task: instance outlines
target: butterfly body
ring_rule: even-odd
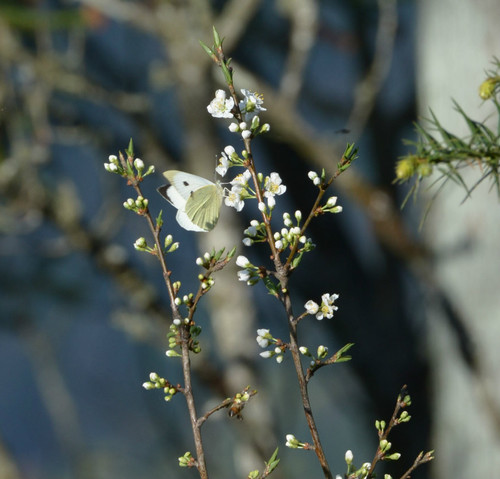
[[[213,229],[218,221],[223,195],[223,190],[221,186],[206,179],[195,175],[175,170],[169,170],[163,173],[169,182],[169,184],[158,188],[158,192],[178,210],[176,217],[177,222],[186,230],[202,232],[207,232]]]

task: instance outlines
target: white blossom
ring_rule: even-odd
[[[244,172],[236,176],[230,183],[233,186],[238,186],[241,188],[246,188],[251,177],[251,174],[249,170],[245,170]]]
[[[284,194],[286,190],[286,186],[282,184],[282,181],[278,173],[274,172],[268,177],[266,177],[264,184],[264,196],[267,197]]]
[[[248,282],[251,276],[250,271],[245,269],[237,272],[238,280]]]
[[[242,188],[237,186],[233,186],[226,196],[224,201],[227,206],[235,208],[239,213],[243,209],[244,205],[244,201],[242,197],[242,192],[243,192]]]
[[[266,108],[263,107],[263,96],[256,93],[246,89],[242,89],[241,92],[245,97],[239,102],[239,106],[240,110],[244,116],[246,121],[251,121],[254,116],[258,115],[260,111],[266,111]]]
[[[322,302],[319,310],[316,315],[316,319],[320,320],[325,317],[329,319],[332,318],[335,311],[338,310],[338,307],[334,305],[334,301],[340,296],[337,294],[331,294],[326,293],[322,295]]]
[[[234,106],[234,101],[232,97],[226,99],[226,92],[220,89],[215,92],[215,97],[210,103],[207,107],[208,112],[215,118],[232,118],[234,114],[230,112]]]
[[[319,305],[312,300],[308,300],[304,306],[308,314],[313,315],[315,315],[319,310]]]
[[[224,152],[221,153],[222,156],[218,159],[218,163],[216,168],[216,172],[222,177],[226,174],[228,169],[230,165],[231,167],[230,157]]]

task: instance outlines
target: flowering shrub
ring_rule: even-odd
[[[336,197],[324,198],[329,186],[357,158],[357,148],[348,144],[333,173],[311,171],[307,176],[318,193],[308,212],[283,213],[282,218],[273,217],[276,203],[287,191],[278,172],[261,173],[252,152],[252,140],[270,131],[269,123],[261,123],[260,115],[265,112],[263,96],[243,88],[239,98],[233,84],[233,72],[224,54],[220,38],[214,29],[214,47],[202,46],[223,71],[229,93],[218,89],[206,110],[220,121],[230,120],[228,127],[245,146],[239,154],[231,144],[223,149],[215,171],[223,177],[232,173],[232,178],[222,193],[225,205],[241,212],[247,201],[257,201],[259,215],[243,232],[242,243],[250,249],[256,242],[268,244],[272,264],[266,266],[253,263],[247,256],[240,255],[235,259],[239,269],[236,279],[252,286],[262,283],[269,293],[279,301],[283,308],[283,319],[288,324],[289,338],[275,338],[269,329],[263,328],[257,331],[257,343],[264,351],[259,354],[264,358],[273,358],[280,364],[286,354],[291,354],[299,388],[304,414],[311,435],[310,442],[301,441],[292,434],[286,434],[285,445],[290,448],[314,451],[326,479],[334,477],[322,446],[309,398],[308,384],[317,369],[351,359],[346,353],[354,346],[350,342],[331,355],[328,346],[318,344],[315,354],[300,343],[298,327],[300,322],[312,315],[316,320],[331,319],[338,310],[339,294],[324,292],[319,299],[309,299],[300,313],[293,310],[289,279],[296,272],[305,253],[313,252],[315,245],[306,233],[311,220],[326,213],[342,213]],[[224,249],[208,252],[196,259],[196,265],[203,270],[198,276],[200,283],[198,292],[180,295],[181,283],[173,280],[174,274],[168,267],[167,256],[181,247],[169,233],[162,241],[163,220],[161,213],[155,220],[151,215],[148,201],[141,192],[140,183],[155,170],[151,167],[144,173],[144,161],[134,157],[132,142],[124,154],[109,157],[106,170],[124,177],[137,193],[137,198],[125,200],[124,207],[144,217],[148,222],[154,241],[151,247],[142,236],[133,244],[136,249],[156,256],[160,263],[171,305],[173,319],[169,329],[167,357],[180,359],[185,384],[174,384],[153,371],[143,386],[146,390],[161,389],[167,402],[179,394],[185,396],[197,453],[187,452],[178,459],[180,467],[195,467],[202,479],[208,478],[207,461],[200,431],[203,424],[211,415],[222,409],[228,409],[229,416],[241,417],[244,408],[257,391],[246,388],[200,416],[196,411],[191,378],[190,355],[200,353],[200,327],[195,320],[195,312],[202,297],[209,292],[214,283],[214,274],[221,271],[235,255],[235,247],[226,254]],[[159,190],[179,211],[177,218],[181,227],[196,231],[208,231],[215,225],[222,200],[219,196],[220,186],[190,174],[170,170],[165,175],[171,183]],[[406,410],[410,403],[410,398],[404,387],[398,397],[394,413],[386,426],[385,421],[376,421],[379,444],[373,459],[356,468],[353,463],[353,455],[350,450],[344,455],[347,468],[344,478],[373,478],[376,464],[381,460],[399,460],[400,453],[390,452],[391,444],[387,439],[392,428],[411,419]],[[279,464],[277,448],[261,471],[251,471],[247,477],[254,479],[267,477]],[[418,456],[403,477],[408,477],[416,467],[432,459],[432,451]],[[216,220],[206,228],[204,216],[198,225],[197,215],[207,209]]]

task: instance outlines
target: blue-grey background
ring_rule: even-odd
[[[3,86],[1,110],[0,331],[0,448],[16,467],[20,478],[194,477],[195,472],[177,469],[177,457],[193,447],[182,397],[166,405],[161,394],[141,389],[150,371],[162,371],[174,382],[181,379],[177,370],[165,357],[169,305],[157,263],[132,249],[134,240],[148,231],[141,220],[120,206],[132,193],[119,177],[104,172],[103,163],[133,138],[137,155],[158,168],[142,185],[154,214],[161,209],[171,218],[175,212],[156,195],[161,170],[177,166],[204,175],[220,151],[233,137],[204,110],[219,86],[220,73],[207,66],[190,93],[203,96],[203,109],[185,112],[186,98],[179,99],[181,77],[167,70],[177,52],[168,46],[201,40],[211,45],[211,22],[192,20],[193,30],[176,30],[166,19],[164,32],[142,22],[140,12],[151,15],[163,2],[145,1],[95,4],[37,0],[1,3],[0,16],[5,41],[0,59]],[[344,451],[353,448],[357,462],[370,461],[376,446],[374,419],[389,417],[401,385],[408,384],[413,399],[411,423],[394,434],[395,449],[403,451],[406,462],[393,469],[401,471],[420,450],[432,448],[429,437],[430,412],[426,360],[421,348],[426,326],[419,283],[396,252],[380,240],[364,207],[336,187],[344,214],[319,219],[309,232],[319,247],[304,262],[303,278],[292,282],[298,305],[327,291],[342,294],[335,320],[305,325],[306,334],[334,348],[348,342],[356,343],[353,362],[320,372],[310,386],[333,472],[342,473]],[[392,65],[360,138],[341,131],[346,125],[358,83],[371,65],[378,17],[377,2],[319,0],[318,29],[304,71],[296,109],[315,134],[328,136],[343,144],[355,138],[361,153],[354,173],[387,195],[397,208],[405,192],[392,185],[396,157],[406,152],[401,138],[412,138],[415,109],[415,1],[400,2]],[[313,455],[284,448],[284,436],[291,431],[307,441],[307,434],[297,401],[290,360],[280,365],[260,359],[255,351],[250,367],[258,376],[268,400],[247,408],[267,407],[283,459],[275,477],[321,477]],[[278,1],[259,3],[228,54],[271,88],[278,89],[289,49],[291,25]],[[254,142],[261,171],[280,171],[288,190],[284,203],[288,211],[307,207],[315,195],[307,176],[312,161],[271,123],[271,134]],[[212,453],[208,461],[213,477],[234,477],[233,444],[246,433],[244,423],[221,416],[204,430]],[[182,254],[172,255],[171,266],[187,289],[195,283],[196,235],[167,223],[182,245]],[[286,335],[280,311],[260,285],[253,289],[258,325]],[[197,120],[211,130],[210,143],[200,160],[200,170],[182,164],[193,139],[186,136],[186,124]],[[227,367],[210,346],[205,353],[214,373],[197,381],[200,409],[212,398],[223,398],[216,379]],[[166,2],[172,15],[195,16],[198,10],[185,2]],[[215,25],[229,2],[203,2]],[[240,217],[242,227],[256,214],[249,205]],[[209,312],[201,309],[200,314],[210,338]],[[253,84],[241,84],[236,70],[236,87],[253,89]],[[273,448],[262,448],[262,460],[269,458]],[[128,7],[136,8],[135,23],[128,16]],[[414,477],[429,477],[425,466]],[[332,172],[338,159],[332,151]]]

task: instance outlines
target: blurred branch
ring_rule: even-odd
[[[317,35],[318,25],[319,3],[311,1],[306,3],[300,0],[282,0],[278,4],[284,15],[288,17],[291,23],[290,46],[287,57],[286,64],[279,89],[278,94],[293,105],[295,105],[304,80],[304,74],[309,54],[314,45]]]
[[[397,0],[377,0],[379,15],[375,43],[374,56],[368,72],[362,81],[356,86],[355,91],[354,104],[351,113],[347,122],[346,128],[351,131],[356,140],[360,136],[374,108],[377,96],[389,72],[392,59],[395,39],[397,30],[398,22]]]

